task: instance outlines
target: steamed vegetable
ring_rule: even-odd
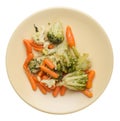
[[[40,84],[42,83],[38,83],[37,85],[39,89],[44,95],[47,94],[47,90],[43,87],[44,86]]]
[[[45,57],[44,62],[50,69],[54,69],[55,67],[55,66],[51,60],[47,58],[46,59]]]
[[[94,97],[93,96],[93,94],[90,90],[86,89],[80,92],[84,93],[83,94],[90,98]]]
[[[56,22],[52,24],[51,24],[50,28],[45,30],[44,26],[40,26],[39,28],[35,25],[34,24],[35,32],[32,37],[32,40],[28,40],[24,39],[23,41],[26,48],[26,55],[27,57],[23,65],[26,74],[31,84],[33,90],[36,90],[38,87],[43,94],[47,94],[48,92],[52,92],[52,95],[55,97],[59,95],[60,94],[61,96],[65,95],[67,89],[74,91],[78,91],[90,98],[94,95],[92,93],[89,89],[93,88],[92,87],[92,83],[95,75],[95,71],[94,70],[90,70],[91,65],[91,61],[89,60],[89,56],[87,53],[83,53],[83,54],[78,51],[76,46],[74,34],[71,27],[70,26],[66,26],[65,34],[62,25],[60,22]]]
[[[66,87],[71,90],[84,90],[86,88],[86,84],[88,79],[87,74],[83,73],[85,72],[79,71],[74,71],[76,72],[69,73],[63,77],[62,82],[61,82],[58,84]]]
[[[28,66],[31,72],[34,73],[36,73],[41,69],[39,68],[40,62],[36,60],[38,59],[33,59],[29,62]]]
[[[57,22],[53,23],[53,24],[50,28],[47,34],[48,39],[51,43],[58,44],[62,42],[63,42],[64,38],[64,34],[62,24],[60,22]]]
[[[39,56],[34,58],[29,62],[28,67],[31,72],[32,73],[36,73],[40,71],[40,66],[45,58],[45,56],[39,57]]]
[[[35,32],[32,37],[35,43],[39,45],[42,44],[44,44],[45,40],[45,28],[42,26],[41,25],[38,29],[38,27],[34,25],[35,29]]]
[[[67,42],[70,48],[71,47],[75,46],[75,40],[70,26],[67,26],[66,30],[66,34]]]
[[[56,47],[52,49],[48,50],[50,49],[43,49],[43,53],[46,55],[49,55],[49,57],[52,61],[53,60],[55,66],[56,64],[56,67],[55,67],[57,71],[61,71],[62,72],[67,73],[79,70],[86,70],[90,68],[91,66],[91,64],[88,58],[88,54],[86,54],[80,55],[79,53],[79,56],[75,54],[74,50],[67,45],[66,41],[64,41]]]
[[[31,50],[33,49],[31,47],[28,40],[23,40],[24,42],[24,44],[26,48],[27,57],[26,58],[23,65],[24,70],[29,81],[31,86],[34,91],[37,89],[37,86],[34,80],[33,79],[31,74],[28,68],[29,61],[30,62],[33,58],[34,56]]]
[[[53,50],[55,50],[54,58],[52,58],[56,66],[56,70],[62,72],[66,73],[75,71],[75,65],[77,61],[77,59],[72,51],[70,51],[70,49],[67,44],[66,41],[64,41],[56,47],[57,48]],[[49,52],[50,54],[50,51]]]
[[[77,64],[76,65],[76,70],[84,70],[84,71],[89,69],[91,67],[91,63],[88,58],[88,54],[86,53],[85,53],[79,57],[78,60]]]
[[[41,82],[45,84],[47,87],[52,88],[50,87],[55,86],[56,80],[54,79],[43,79]]]
[[[60,86],[58,86],[53,90],[52,94],[55,98],[56,97],[60,91]]]
[[[52,70],[51,70],[48,68],[44,66],[40,66],[40,69],[44,72],[48,74],[52,77],[54,78],[58,78],[59,76],[59,74],[58,74]]]
[[[60,93],[61,96],[64,96],[66,92],[67,88],[65,86],[61,86]]]
[[[95,76],[95,72],[96,71],[92,70],[88,72],[88,79],[86,87],[87,88],[89,89],[92,88],[92,84],[94,83],[92,83]]]
[[[70,26],[67,26],[66,29],[66,33],[67,43],[68,45],[74,53],[76,57],[80,58],[79,57],[79,53],[76,48],[75,45],[76,44],[75,41],[72,30]]]
[[[32,53],[32,48],[29,41],[24,39],[23,42],[25,46],[26,50],[26,54],[27,56]]]
[[[37,85],[34,79],[33,79],[31,74],[27,68],[25,68],[25,72],[28,79],[30,83],[33,90],[36,91],[37,89]]]

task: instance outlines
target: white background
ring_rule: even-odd
[[[116,121],[120,120],[119,111],[120,113],[120,73],[119,75],[120,69],[120,51],[119,47],[120,35],[120,5],[119,0],[42,0],[4,0],[0,2],[0,121],[6,121],[10,120],[15,121],[20,121],[24,120],[31,121],[50,121],[48,120],[55,121],[80,121],[78,120],[85,121],[101,121],[103,120]],[[50,7],[69,7],[77,9],[92,16],[104,29],[109,37],[113,49],[114,57],[114,66],[112,76],[110,80],[110,82],[107,87],[103,94],[100,96],[98,100],[93,103],[93,104],[81,111],[75,113],[64,115],[56,115],[44,113],[37,110],[31,107],[22,100],[16,93],[12,87],[9,81],[6,71],[6,58],[5,60],[6,55],[6,51],[9,40],[12,34],[18,25],[26,18],[32,14],[38,11]],[[105,80],[100,80],[103,81]]]

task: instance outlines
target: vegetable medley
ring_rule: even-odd
[[[24,44],[26,49],[26,56],[27,56],[23,65],[24,69],[32,88],[35,91],[38,87],[43,94],[47,94],[50,91],[55,98],[59,93],[61,96],[65,95],[67,89],[79,92],[91,98],[93,95],[90,89],[92,88],[92,83],[95,75],[95,71],[90,69],[91,67],[91,63],[89,59],[88,58],[88,54],[86,53],[82,53],[84,54],[79,53],[76,47],[75,39],[73,34],[72,29],[70,26],[66,26],[66,30],[64,30],[61,22],[57,22],[50,24],[48,29],[47,29],[43,26],[37,27],[39,26],[34,25],[35,32],[33,33],[32,38],[31,40],[25,39],[23,41]]]

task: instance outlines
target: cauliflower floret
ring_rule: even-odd
[[[44,26],[41,26],[38,28],[34,25],[36,31],[35,32],[32,37],[35,43],[40,44],[44,44],[45,40],[45,30]]]

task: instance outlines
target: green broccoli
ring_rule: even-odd
[[[52,57],[52,59],[56,66],[56,71],[63,72],[63,73],[67,73],[75,71],[76,67],[76,65],[75,65],[77,62],[77,58],[71,50],[70,52],[70,49],[67,44],[65,40],[63,42],[58,45],[54,48],[49,50],[50,49],[45,48],[44,50],[43,48],[43,54],[45,55],[49,55],[49,58]]]
[[[61,81],[58,85],[67,87],[68,89],[73,90],[84,90],[86,88],[86,84],[88,79],[87,73],[86,75],[85,72],[81,71],[74,71],[76,72],[69,73],[63,77],[62,82]]]
[[[64,38],[64,34],[62,24],[59,22],[57,22],[53,24],[50,28],[47,34],[48,39],[51,43],[55,44],[59,44],[59,43],[63,42]]]
[[[38,57],[34,58],[30,61],[28,65],[29,69],[31,72],[32,73],[34,74],[40,71],[40,65],[44,59],[46,57],[44,56],[40,57]]]
[[[77,62],[77,58],[74,54],[74,53],[70,51],[70,49],[67,44],[66,41],[63,41],[62,43],[57,46],[57,50],[56,51],[57,57],[59,60],[57,63],[57,68],[58,70],[63,72],[66,73],[72,72],[75,71],[76,67],[75,69],[76,66],[75,65]]]
[[[49,57],[53,56],[55,58],[53,59],[52,59],[56,66],[56,71],[64,73],[69,73],[80,70],[84,70],[82,71],[89,69],[91,65],[91,64],[88,58],[88,54],[86,54],[80,55],[76,49],[75,48],[73,49],[70,48],[67,44],[65,40],[64,41],[55,47],[56,48],[50,49],[46,49],[48,48],[43,49],[43,54],[45,55],[49,55]],[[76,53],[78,54],[75,54]]]
[[[32,59],[28,65],[29,69],[30,69],[31,73],[37,73],[39,70],[40,69],[39,66],[40,65],[38,61],[36,60],[38,59]]]

